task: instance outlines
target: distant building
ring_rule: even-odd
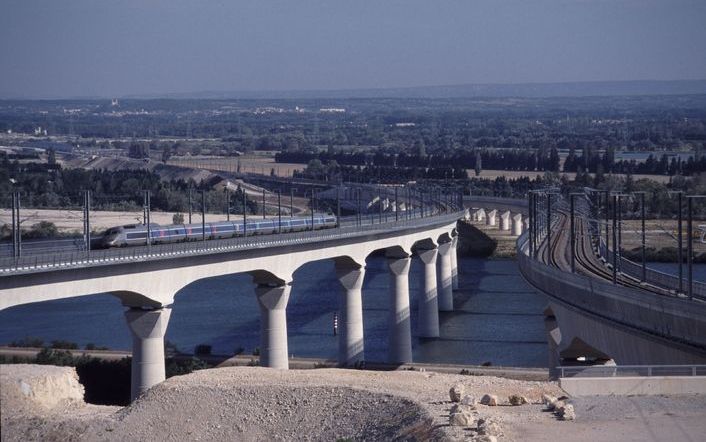
[[[114,98],[111,102],[111,106],[115,107],[119,106],[119,102],[118,99]]]
[[[324,113],[345,113],[347,109],[343,108],[321,108],[320,107],[319,112]]]
[[[402,122],[400,123],[396,123],[395,126],[398,127],[412,127],[416,126],[416,124],[412,122]]]

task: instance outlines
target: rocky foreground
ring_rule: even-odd
[[[233,367],[207,370],[172,378],[157,386],[127,408],[90,405],[83,402],[83,390],[72,368],[29,365],[2,365],[0,369],[0,409],[3,441],[54,440],[156,441],[163,440],[435,440],[517,441],[522,440],[663,440],[672,432],[673,440],[697,440],[706,433],[706,399],[698,396],[675,398],[621,398],[566,399],[556,383],[519,381],[492,377],[455,375],[410,371],[381,372],[332,369],[282,371],[257,367]]]

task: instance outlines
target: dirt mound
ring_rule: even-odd
[[[392,440],[415,438],[427,439],[432,436],[432,418],[419,406],[411,401],[398,397],[342,387],[322,387],[254,386],[225,381],[210,382],[202,378],[188,386],[182,383],[166,383],[153,389],[136,403],[122,413],[121,422],[110,435],[111,440],[153,440],[162,438],[166,435],[184,435],[193,440]]]
[[[77,373],[73,367],[42,366],[25,364],[11,365],[0,365],[0,384],[2,388],[0,392],[0,399],[3,404],[12,404],[12,413],[39,409],[50,410],[72,404],[83,403],[84,389],[79,382]]]

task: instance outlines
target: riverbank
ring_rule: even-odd
[[[295,370],[286,371],[255,367],[235,367],[206,370],[172,378],[156,386],[128,407],[93,406],[80,399],[81,387],[69,367],[25,366],[0,366],[0,408],[4,441],[48,440],[292,440],[484,440],[477,437],[480,418],[494,423],[485,427],[500,436],[499,441],[573,440],[578,441],[699,440],[706,430],[706,396],[642,397],[615,398],[611,397],[566,398],[576,408],[576,420],[560,420],[555,414],[545,411],[541,401],[543,393],[558,397],[564,394],[556,383],[519,381],[486,376],[469,376],[410,371],[378,372],[339,369]],[[462,385],[462,397],[475,404],[468,409],[469,419],[463,426],[450,426],[449,414],[454,404],[450,401],[449,388]],[[485,393],[498,397],[498,406],[489,406],[476,403]],[[530,403],[517,406],[509,405],[510,395],[524,396]]]
[[[460,221],[458,227],[460,241],[459,246],[459,254],[466,256],[476,257],[505,259],[509,258],[514,259],[516,256],[516,246],[517,236],[513,235],[511,231],[502,231],[496,226],[489,226],[482,222],[477,222],[473,223]]]
[[[417,363],[401,364],[393,364],[369,362],[361,365],[361,369],[373,371],[421,371],[450,374],[460,374],[476,376],[493,376],[510,379],[530,381],[545,381],[549,379],[548,370],[543,368],[505,367],[500,367],[454,364]],[[255,366],[259,365],[259,356],[249,355],[173,354],[170,359],[181,362],[192,360],[196,358],[213,367],[234,367]],[[9,361],[32,363],[34,358],[41,352],[42,348],[14,347],[0,346],[0,358]],[[109,361],[116,361],[133,356],[131,352],[107,350],[61,350],[68,352],[75,358],[86,357]],[[291,369],[303,369],[336,368],[338,364],[335,360],[320,358],[291,357],[288,362]]]

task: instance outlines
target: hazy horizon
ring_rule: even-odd
[[[141,2],[136,0],[96,1],[8,0],[0,17],[0,98],[56,98],[194,95],[207,92],[246,92],[331,91],[450,87],[472,85],[507,85],[591,83],[596,82],[706,80],[706,2],[687,0],[542,0],[530,3],[518,0],[425,2],[417,0],[377,2],[286,1],[234,2],[203,4],[187,0]]]

